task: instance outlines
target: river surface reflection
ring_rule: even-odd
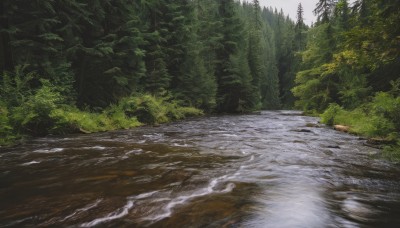
[[[295,111],[267,111],[259,114],[249,115],[207,117],[154,127],[143,127],[131,130],[102,133],[98,134],[40,138],[12,148],[1,148],[0,159],[0,227],[47,226],[103,227],[308,227],[400,227],[400,166],[375,157],[379,151],[363,146],[363,141],[354,136],[337,132],[318,124],[317,118],[303,116]]]

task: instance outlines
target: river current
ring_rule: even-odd
[[[364,146],[364,141],[355,136],[337,132],[318,123],[318,118],[304,116],[294,111],[266,111],[258,114],[206,117],[153,127],[141,127],[135,129],[94,134],[39,138],[11,148],[0,148],[0,227],[211,227],[359,227],[400,227],[400,166],[379,158],[379,150]]]

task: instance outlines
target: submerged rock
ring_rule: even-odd
[[[312,131],[307,129],[299,129],[294,131],[299,132],[308,133],[312,133]]]

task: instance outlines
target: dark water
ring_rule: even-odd
[[[132,130],[58,138],[52,137],[38,139],[14,148],[0,148],[0,227],[50,226],[89,227],[93,226],[104,227],[306,227],[400,227],[400,167],[373,156],[380,151],[363,146],[363,142],[356,137],[336,132],[325,127],[306,127],[317,123],[318,119],[301,116],[295,112],[264,112],[258,115],[212,117],[192,120],[158,127],[145,127]]]

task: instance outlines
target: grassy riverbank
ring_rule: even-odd
[[[352,110],[347,110],[336,104],[331,104],[327,110],[321,115],[322,119],[322,122],[328,125],[345,125],[350,127],[349,130],[350,133],[370,138],[370,141],[378,146],[383,148],[383,155],[391,160],[400,161],[400,137],[399,133],[400,129],[400,97],[393,91],[389,92],[380,92],[375,95],[372,100]]]
[[[89,109],[79,109],[74,105],[68,103],[57,89],[47,81],[43,80],[42,85],[39,89],[32,91],[22,85],[14,86],[19,83],[13,83],[9,85],[15,85],[7,90],[6,86],[2,86],[2,98],[7,98],[0,101],[0,145],[11,145],[27,137],[33,136],[58,135],[74,133],[89,133],[119,129],[127,129],[147,124],[159,124],[177,120],[192,116],[203,115],[202,111],[192,107],[183,107],[176,101],[167,96],[155,96],[147,94],[137,94],[130,97],[122,98],[118,103],[96,112]]]

